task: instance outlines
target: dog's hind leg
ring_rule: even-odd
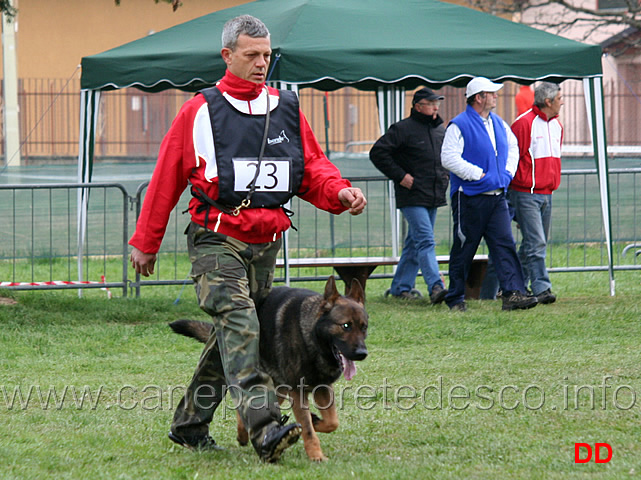
[[[321,414],[320,418],[316,416],[313,423],[316,432],[327,433],[333,432],[337,429],[339,424],[334,395],[334,391],[332,386],[327,386],[324,388],[316,388],[314,392],[314,399],[315,405]]]
[[[246,446],[249,440],[248,433],[240,416],[237,411],[237,440],[240,446]]]
[[[299,391],[292,393],[290,397],[292,402],[292,409],[297,422],[301,425],[304,447],[309,459],[318,462],[327,460],[321,449],[319,439],[315,432],[306,392]]]

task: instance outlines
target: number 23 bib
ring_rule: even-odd
[[[293,92],[281,90],[278,106],[270,112],[270,120],[264,155],[258,166],[258,158],[265,125],[265,115],[250,115],[239,112],[225,99],[215,86],[201,91],[207,100],[212,127],[219,181],[219,202],[232,206],[240,205],[247,195],[258,168],[255,190],[252,198],[250,208],[274,208],[282,206],[299,191],[304,171],[304,161],[300,136],[299,109],[297,96]]]

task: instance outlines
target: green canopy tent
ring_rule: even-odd
[[[463,87],[472,77],[482,75],[499,82],[510,81],[528,84],[538,80],[559,81],[567,79],[583,80],[600,180],[603,218],[609,257],[610,291],[614,295],[614,284],[602,86],[601,50],[599,46],[583,44],[464,7],[433,0],[405,0],[401,2],[386,0],[257,0],[246,4],[218,11],[93,56],[82,58],[82,88],[79,175],[80,182],[90,181],[97,111],[101,91],[130,87],[152,92],[175,88],[191,92],[212,85],[224,75],[225,65],[220,56],[222,26],[228,19],[241,14],[251,14],[263,20],[270,30],[273,51],[271,80],[290,90],[309,87],[327,91],[347,86],[377,92],[381,132],[404,116],[403,91],[425,85],[436,88],[448,85]]]

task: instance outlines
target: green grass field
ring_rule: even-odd
[[[311,465],[300,443],[288,450],[278,465],[261,465],[252,449],[235,444],[235,417],[231,403],[220,408],[211,427],[211,434],[228,450],[215,453],[194,453],[173,445],[166,437],[174,407],[191,376],[201,348],[196,342],[172,334],[166,323],[181,317],[206,318],[197,308],[192,287],[186,288],[175,305],[181,287],[146,287],[142,298],[107,298],[104,291],[88,289],[80,300],[75,291],[37,292],[0,292],[4,300],[0,306],[0,479],[211,479],[281,478],[436,479],[511,479],[636,478],[641,470],[638,447],[641,430],[641,364],[639,360],[641,278],[638,272],[617,272],[617,297],[608,296],[607,273],[551,274],[558,302],[527,311],[502,312],[498,301],[471,301],[465,314],[451,314],[444,305],[433,307],[423,301],[408,303],[382,298],[390,280],[369,280],[366,303],[370,316],[369,353],[352,382],[338,381],[336,388],[341,425],[335,433],[319,435],[329,462]],[[610,463],[574,463],[574,443],[608,443],[613,450]],[[304,285],[320,292],[324,283],[314,281]]]

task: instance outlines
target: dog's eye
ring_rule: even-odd
[[[346,331],[351,331],[352,329],[352,324],[350,323],[344,323],[342,326],[342,328]]]

